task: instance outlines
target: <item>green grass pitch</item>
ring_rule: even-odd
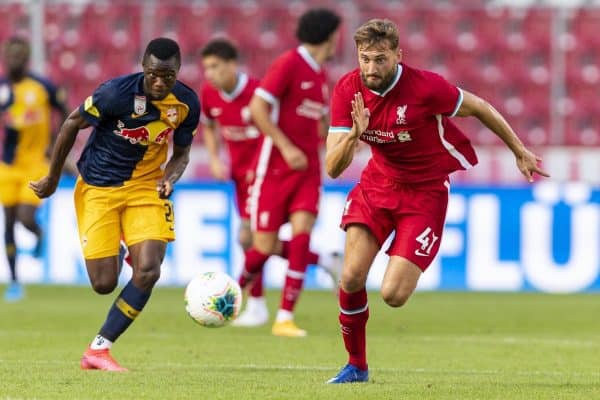
[[[157,288],[144,312],[113,348],[114,357],[132,372],[121,374],[80,370],[78,362],[83,351],[102,323],[114,295],[98,296],[88,287],[29,286],[26,301],[14,304],[0,303],[0,399],[373,399],[600,399],[600,295],[499,294],[483,293],[418,293],[401,309],[387,308],[376,291],[369,294],[371,316],[368,326],[368,350],[371,380],[368,384],[326,385],[325,381],[336,373],[346,360],[337,320],[337,301],[331,292],[305,291],[297,309],[296,322],[310,333],[307,338],[293,339],[272,337],[269,326],[258,328],[204,328],[194,323],[184,312],[182,288]],[[279,291],[269,291],[268,296],[272,316],[279,302]]]

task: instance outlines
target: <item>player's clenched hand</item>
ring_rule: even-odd
[[[54,193],[58,184],[58,179],[53,178],[49,176],[45,176],[45,177],[37,181],[30,181],[28,185],[30,189],[32,189],[35,194],[40,198],[46,198]]]
[[[227,175],[227,170],[224,163],[219,159],[211,159],[209,166],[210,167],[210,171],[212,175],[216,180],[223,181],[227,180],[228,176]]]
[[[297,147],[291,144],[281,149],[282,156],[290,168],[294,170],[305,170],[308,166],[308,159],[306,155]]]
[[[160,180],[157,183],[156,189],[161,199],[168,199],[171,194],[173,190],[173,185],[170,180],[164,178]]]
[[[542,161],[541,157],[538,156],[532,153],[528,150],[524,149],[523,153],[516,158],[517,165],[522,174],[526,177],[529,182],[533,182],[533,174],[536,173],[542,176],[546,177],[550,177],[550,175],[539,167],[538,163]]]
[[[354,99],[352,102],[352,110],[351,114],[353,121],[353,132],[357,137],[366,131],[369,124],[370,116],[370,112],[368,108],[365,108],[364,101],[361,93],[359,92],[354,95]]]

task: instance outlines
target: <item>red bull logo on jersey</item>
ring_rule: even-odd
[[[126,139],[133,144],[138,144],[147,145],[151,143],[162,144],[168,140],[168,135],[174,131],[173,128],[168,127],[163,121],[154,121],[142,126],[134,128],[125,128],[123,121],[118,121],[117,125],[117,129],[113,131],[113,133]]]
[[[169,121],[173,124],[177,124],[178,120],[178,113],[177,108],[173,108],[175,107],[167,109],[166,115]]]

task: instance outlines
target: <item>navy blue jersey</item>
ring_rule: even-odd
[[[99,86],[93,94],[79,108],[80,113],[94,128],[88,140],[78,163],[79,172],[86,183],[97,186],[124,186],[130,181],[159,179],[163,173],[161,166],[167,160],[168,143],[171,139],[176,146],[186,147],[191,144],[199,121],[200,105],[196,93],[178,80],[170,93],[165,99],[157,101],[149,99],[143,92],[143,73],[135,73],[110,80]]]

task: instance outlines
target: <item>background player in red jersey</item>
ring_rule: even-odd
[[[219,38],[207,43],[201,53],[206,82],[201,89],[201,101],[202,107],[201,122],[203,127],[205,143],[210,159],[210,170],[215,179],[223,181],[231,178],[235,184],[236,198],[240,218],[239,243],[245,251],[252,245],[252,236],[249,211],[247,204],[250,187],[253,181],[257,160],[264,137],[252,123],[249,107],[250,100],[259,84],[258,80],[241,71],[238,64],[238,51],[235,45],[227,39]],[[268,311],[264,296],[262,272],[258,272],[250,285],[248,298],[244,312],[233,322],[233,326],[257,326],[265,324],[268,319]],[[277,241],[275,253],[287,259],[289,249],[289,241]],[[220,136],[227,145],[230,164],[229,171],[220,156]],[[336,262],[332,262],[321,265],[332,277],[336,283],[338,278]],[[310,252],[307,261],[310,264],[319,264],[319,255]]]
[[[243,288],[256,272],[260,272],[268,256],[277,252],[278,229],[289,220],[292,226],[292,237],[289,243],[288,267],[279,310],[271,332],[276,336],[303,337],[307,332],[294,325],[293,310],[302,288],[309,255],[310,234],[316,218],[321,180],[319,153],[319,125],[327,114],[327,80],[322,64],[333,56],[338,39],[339,16],[328,9],[312,9],[303,14],[298,23],[296,35],[302,45],[283,54],[274,61],[259,86],[250,104],[251,114],[256,125],[266,137],[261,148],[256,171],[256,178],[249,201],[250,205],[253,236],[253,246],[246,252],[245,267],[239,282]]]
[[[420,276],[429,266],[439,249],[446,212],[449,186],[448,174],[456,170],[469,168],[477,163],[475,152],[469,141],[449,118],[474,116],[505,142],[515,156],[517,166],[529,182],[533,182],[533,174],[549,175],[538,167],[539,158],[526,149],[504,118],[486,101],[449,83],[437,74],[403,65],[397,26],[387,20],[371,20],[358,28],[354,37],[358,51],[359,68],[343,76],[336,85],[332,98],[332,119],[327,142],[326,166],[328,174],[335,179],[351,164],[358,141],[362,140],[371,146],[372,157],[362,173],[360,181],[350,193],[342,216],[342,227],[347,231],[343,269],[339,293],[340,321],[344,343],[349,356],[349,362],[329,383],[365,382],[369,379],[366,355],[366,324],[369,314],[365,285],[370,266],[387,237],[395,231],[395,237],[387,251],[390,257],[381,288],[382,297],[389,306],[398,307],[404,305],[415,289]]]
[[[210,170],[213,177],[221,182],[231,178],[235,186],[236,201],[240,218],[240,226],[238,240],[244,251],[251,247],[252,237],[247,202],[250,186],[254,178],[254,171],[263,136],[252,123],[248,105],[260,81],[240,71],[238,65],[238,51],[234,44],[225,39],[215,39],[205,45],[201,53],[204,72],[207,82],[201,87],[201,100],[202,108],[201,121],[203,128],[205,145],[210,158]],[[262,275],[257,275],[250,289],[250,295],[246,304],[246,309],[233,323],[238,326],[257,326],[266,323],[268,319],[268,312],[263,292],[263,280]],[[227,145],[230,164],[229,172],[220,155],[220,135]]]

